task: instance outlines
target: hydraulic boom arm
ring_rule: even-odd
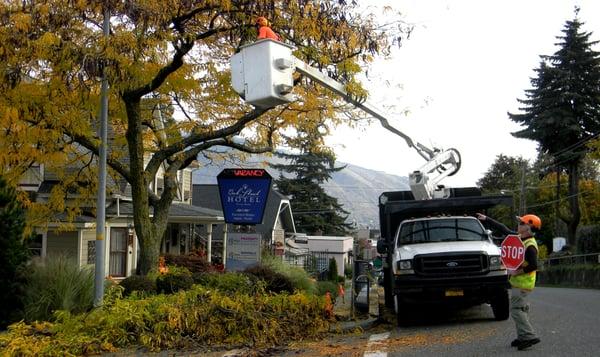
[[[317,82],[341,96],[345,101],[354,105],[379,120],[382,126],[389,131],[403,138],[410,147],[415,149],[427,162],[421,168],[409,174],[409,183],[415,199],[447,198],[448,194],[446,190],[438,188],[438,184],[443,178],[453,175],[460,169],[461,161],[459,152],[455,149],[444,150],[437,148],[432,149],[418,142],[413,141],[412,138],[390,125],[387,117],[367,101],[360,100],[354,97],[347,92],[344,85],[305,63],[291,54],[292,47],[276,41],[263,40],[241,47],[240,52],[231,58],[232,70],[232,83],[235,90],[249,103],[257,106],[268,107],[295,100],[290,93],[293,87],[292,73],[297,71]],[[429,176],[435,173],[438,176]]]

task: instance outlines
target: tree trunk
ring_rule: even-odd
[[[129,99],[124,101],[127,110],[128,126],[126,134],[129,151],[131,183],[134,225],[140,248],[137,270],[139,274],[145,275],[153,269],[157,269],[159,256],[160,240],[166,227],[158,227],[153,224],[150,215],[150,205],[148,193],[149,182],[144,173],[144,151],[142,133],[140,99]]]
[[[128,120],[128,126],[126,134],[129,150],[131,178],[130,182],[132,193],[133,212],[135,229],[140,249],[137,273],[141,275],[147,275],[150,271],[158,269],[158,265],[161,242],[167,228],[169,209],[176,194],[177,187],[176,174],[182,162],[176,162],[180,165],[173,164],[169,166],[164,175],[164,189],[158,202],[151,204],[148,190],[150,178],[145,172],[143,136],[143,128],[141,124],[141,114],[140,99],[133,99],[127,98],[125,102]],[[149,210],[152,205],[153,211]]]
[[[569,245],[574,249],[576,249],[577,239],[576,234],[581,216],[579,204],[579,171],[578,169],[579,163],[576,161],[568,164],[569,186],[569,201],[571,216],[568,225],[568,237]]]

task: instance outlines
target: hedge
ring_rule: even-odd
[[[600,264],[580,264],[570,265],[565,264],[561,265],[558,265],[546,267],[543,271],[538,271],[537,283],[541,285],[547,284],[550,285],[561,285],[573,287],[596,288],[600,288]]]

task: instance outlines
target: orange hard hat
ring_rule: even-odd
[[[265,17],[261,16],[256,19],[256,24],[257,24],[261,26],[268,26],[268,21]]]
[[[534,228],[538,230],[541,229],[542,222],[540,218],[538,216],[531,214],[526,214],[526,215],[516,218],[521,222],[527,224]]]

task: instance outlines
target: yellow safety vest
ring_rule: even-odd
[[[511,276],[509,280],[512,287],[517,288],[529,290],[533,290],[535,286],[536,278],[536,270],[530,272]],[[523,241],[525,249],[526,250],[531,246],[535,247],[536,251],[539,251],[537,243],[535,238],[531,237]],[[528,262],[525,260],[519,268],[523,268],[527,266]]]

